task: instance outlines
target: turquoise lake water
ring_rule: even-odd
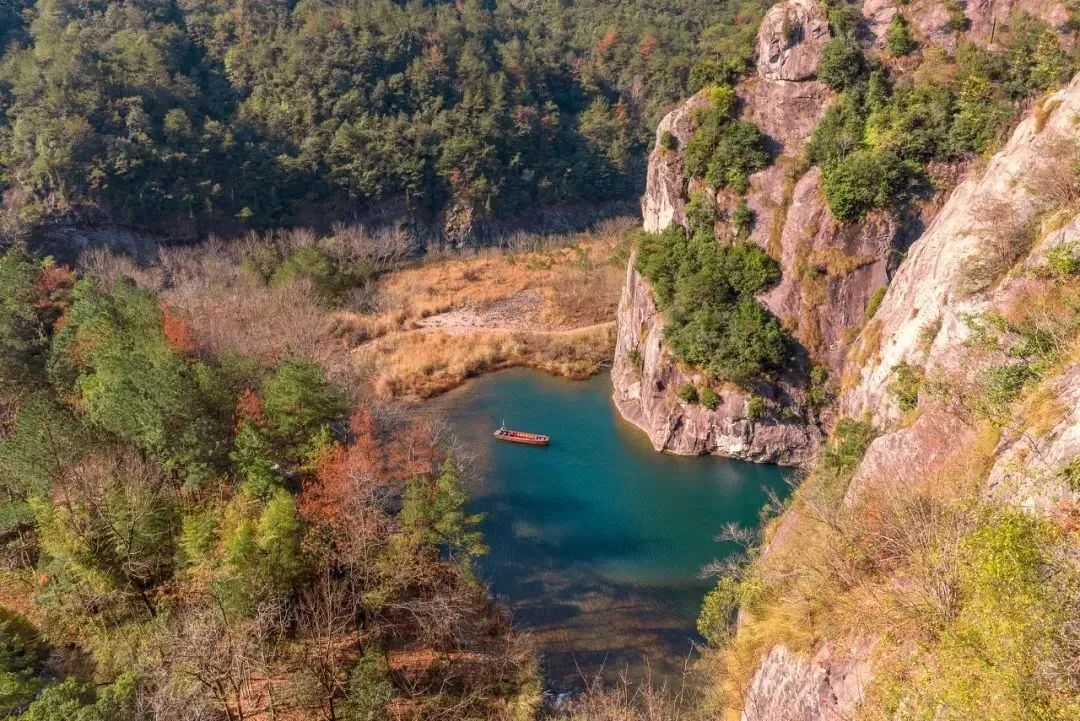
[[[654,452],[645,435],[620,418],[613,405],[608,373],[577,383],[526,370],[509,370],[480,378],[433,401],[432,410],[448,420],[473,473],[471,510],[487,514],[481,528],[492,551],[480,562],[480,574],[513,611],[515,622],[535,634],[549,682],[556,687],[573,687],[600,671],[609,677],[629,669],[632,676],[647,668],[664,677],[678,672],[696,640],[695,621],[702,598],[714,582],[700,577],[701,567],[736,550],[713,539],[727,522],[755,525],[769,488],[783,495],[787,488],[781,469],[710,457],[688,458]],[[540,448],[498,442],[491,435],[504,419],[508,427],[551,435],[551,446]]]

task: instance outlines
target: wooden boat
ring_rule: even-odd
[[[549,436],[545,435],[512,430],[506,428],[505,424],[495,431],[494,435],[496,439],[511,442],[529,445],[545,446],[549,444]]]

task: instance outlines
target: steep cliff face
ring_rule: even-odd
[[[832,284],[831,279],[815,283],[815,291],[844,305],[859,306],[861,301],[848,296],[868,296],[884,281],[886,252],[878,230],[836,233],[837,223],[829,223],[816,175],[796,189],[788,179],[792,168],[831,98],[831,91],[815,78],[820,51],[829,38],[824,9],[816,0],[789,0],[770,8],[758,33],[756,74],[735,88],[742,104],[741,116],[754,122],[769,139],[777,159],[770,167],[751,176],[746,201],[757,219],[750,238],[782,261],[785,280],[781,286],[760,299],[773,313],[798,326],[802,320],[816,325],[819,313],[801,313],[803,289],[796,268],[812,254],[835,246],[876,255],[856,268],[843,263],[843,276],[858,270],[857,276]],[[615,402],[623,416],[644,430],[658,450],[687,454],[716,454],[760,462],[799,464],[815,457],[821,436],[804,389],[809,359],[802,348],[797,348],[791,370],[775,384],[756,391],[767,402],[764,414],[754,422],[747,417],[747,394],[730,385],[718,390],[719,402],[715,410],[684,403],[676,395],[681,386],[702,379],[680,367],[663,344],[663,317],[658,313],[647,283],[634,269],[632,259],[619,309],[619,333],[613,372]],[[658,127],[656,146],[650,158],[647,186],[642,202],[644,228],[658,233],[672,223],[686,225],[685,206],[691,192],[705,188],[684,174],[682,151],[694,133],[693,112],[708,103],[705,92],[692,98],[665,117]],[[819,306],[831,339],[853,314]],[[722,215],[731,212],[738,199],[722,191],[715,196]],[[722,217],[717,223],[719,238],[731,233]],[[676,139],[676,149],[667,148],[662,140],[668,132]],[[807,294],[807,303],[819,301]]]
[[[913,31],[920,41],[941,47],[951,52],[956,49],[959,34],[950,26],[951,12],[944,3],[931,0],[917,0],[913,2],[899,2],[895,0],[864,0],[861,8],[867,29],[878,49],[884,47],[886,31],[893,16],[903,8],[904,15],[911,23]],[[1059,28],[1068,17],[1063,4],[1050,0],[973,0],[962,4],[961,9],[968,24],[963,37],[969,41],[984,44],[989,42],[1001,26],[1017,13],[1025,12],[1042,19]]]
[[[686,225],[685,206],[687,183],[684,173],[682,153],[678,149],[683,149],[693,136],[694,128],[692,117],[694,109],[707,106],[707,95],[703,92],[694,96],[662,119],[658,126],[655,143],[648,162],[646,193],[641,198],[644,230],[657,234],[673,222],[682,225]],[[668,132],[677,140],[677,150],[666,148],[662,140]]]
[[[620,302],[616,354],[612,372],[615,404],[623,416],[646,432],[657,450],[686,455],[714,454],[751,461],[795,465],[811,458],[818,442],[818,430],[801,418],[787,419],[773,410],[757,420],[748,419],[747,396],[733,388],[721,393],[716,410],[710,410],[699,404],[690,404],[678,398],[677,391],[688,383],[700,382],[698,375],[681,367],[665,349],[663,339],[663,317],[656,307],[652,290],[635,268],[632,256]],[[774,391],[767,399],[771,408],[789,407],[792,400],[783,396],[783,391]]]
[[[810,359],[827,368],[837,400],[822,415],[825,426],[840,415],[869,420],[878,434],[837,493],[839,512],[857,512],[870,491],[900,492],[959,470],[971,473],[982,495],[1047,517],[1080,519],[1080,361],[1073,344],[1001,407],[1010,409],[988,424],[972,399],[989,372],[1017,358],[1004,335],[990,351],[979,331],[980,318],[1007,325],[1037,307],[1053,333],[1053,315],[1067,305],[1046,273],[1047,252],[1063,244],[1080,243],[1080,221],[1073,165],[1080,114],[1080,79],[1037,103],[991,160],[928,169],[939,192],[899,215],[875,211],[856,223],[839,223],[827,209],[819,170],[796,173],[797,159],[832,95],[815,77],[820,49],[829,38],[822,8],[812,0],[789,0],[771,8],[758,35],[756,74],[738,86],[742,117],[754,121],[775,144],[775,164],[751,177],[747,201],[758,221],[749,237],[781,263],[783,280],[758,298],[792,333],[800,349],[789,370],[775,385],[765,418],[749,422],[746,397],[735,388],[723,388],[715,411],[681,402],[676,393],[684,384],[702,381],[665,351],[663,323],[647,281],[630,265],[620,307],[614,378],[616,404],[626,417],[647,431],[656,448],[681,453],[715,453],[758,461],[800,463],[815,456],[823,434],[808,406],[803,377]],[[794,652],[783,641],[756,651],[757,670],[742,684],[742,721],[822,721],[853,716],[875,675],[875,649],[883,644],[870,630]],[[693,134],[692,111],[707,101],[699,95],[667,117],[657,136],[672,132],[679,148],[654,150],[642,206],[646,230],[659,232],[672,222],[686,225],[684,208],[690,193],[703,188],[683,174],[681,150]],[[1004,19],[1024,10],[1059,27],[1066,17],[1060,3],[1021,0],[1003,5],[970,1],[963,8],[969,27],[963,38],[987,45]],[[943,3],[913,2],[902,6],[919,42],[954,50],[959,36],[948,25],[957,20]],[[809,523],[807,509],[797,503],[780,519],[765,555],[797,550]],[[882,47],[889,22],[901,6],[893,0],[866,0],[862,7],[868,43]],[[897,400],[900,367],[918,375],[915,410]],[[718,192],[718,238],[730,237],[725,218],[738,198]],[[881,305],[866,313],[875,292]],[[1001,268],[984,267],[994,257]]]
[[[897,418],[900,411],[887,401],[887,390],[895,367],[902,362],[917,363],[928,372],[947,372],[965,366],[970,360],[962,350],[971,332],[967,316],[1005,304],[1033,282],[1022,273],[1013,273],[981,290],[972,287],[972,267],[984,253],[983,243],[1032,231],[1027,227],[1046,202],[1039,186],[1054,179],[1044,175],[1053,163],[1060,163],[1063,139],[1067,149],[1074,139],[1076,118],[1080,112],[1080,84],[1074,83],[1041,102],[1038,111],[1019,125],[1004,148],[982,170],[961,182],[930,226],[911,247],[882,300],[879,310],[855,343],[845,369],[848,387],[843,394],[840,407],[847,415],[856,416],[869,411],[881,422]],[[1045,247],[1069,240],[1072,224],[1043,238],[1023,264],[1035,264]]]
[[[864,642],[855,653],[835,655],[827,643],[810,659],[803,659],[782,646],[774,648],[768,655],[755,675],[744,701],[741,721],[794,721],[817,719],[827,720],[852,718],[863,688],[870,675],[870,667],[866,660],[872,644]]]
[[[620,334],[614,364],[615,400],[623,415],[648,433],[656,448],[684,454],[711,453],[758,461],[801,463],[815,456],[822,436],[805,390],[811,362],[823,365],[836,384],[852,333],[860,324],[872,294],[886,284],[895,249],[907,243],[906,235],[926,222],[936,206],[930,202],[908,219],[877,212],[857,223],[839,223],[828,210],[817,169],[794,179],[794,172],[808,139],[831,100],[832,92],[815,77],[822,47],[830,39],[824,8],[815,0],[789,0],[771,7],[758,32],[756,73],[737,87],[742,117],[756,123],[775,150],[775,163],[752,176],[745,199],[756,220],[749,237],[782,264],[782,282],[758,299],[792,332],[797,344],[788,372],[771,388],[760,389],[767,402],[766,415],[753,424],[746,417],[747,395],[730,386],[720,390],[720,402],[715,411],[682,403],[674,395],[690,378],[663,348],[663,319],[657,315],[646,282],[630,269],[619,313]],[[701,93],[668,115],[659,126],[642,204],[645,230],[658,233],[672,223],[686,225],[685,206],[691,192],[706,188],[684,175],[682,151],[693,135],[693,112],[709,102]],[[739,199],[726,190],[716,193],[718,238],[732,233],[726,221]],[[669,132],[677,140],[675,150],[661,141]]]
[[[967,452],[976,442],[981,424],[966,404],[967,384],[977,384],[994,357],[977,337],[972,319],[988,312],[1012,319],[1041,304],[1054,309],[1056,286],[1043,272],[1047,252],[1059,244],[1080,242],[1080,223],[1071,199],[1062,210],[1047,197],[1070,182],[1077,126],[1080,121],[1080,76],[1067,87],[1042,101],[1034,114],[1019,125],[1004,148],[957,187],[926,231],[914,242],[895,275],[873,321],[863,329],[843,364],[847,387],[838,401],[845,415],[871,417],[881,434],[871,443],[847,489],[845,505],[851,507],[877,483],[901,488],[953,470],[971,471]],[[1080,504],[1080,490],[1062,474],[1080,455],[1080,365],[1074,352],[1048,371],[1038,391],[1022,403],[1020,413],[994,421],[999,434],[990,449],[981,494],[1049,517],[1074,512]],[[752,679],[742,715],[743,721],[816,721],[850,717],[874,676],[872,644],[861,638],[838,653],[825,643],[809,656],[794,655],[780,645],[766,654]],[[918,367],[925,378],[948,379],[950,391],[919,394],[917,417],[901,413],[890,390],[898,363]],[[989,251],[986,243],[1023,231],[1034,234],[1032,246],[1006,265],[999,277],[973,288],[972,270]],[[797,545],[798,508],[784,516],[768,552]]]
[[[1047,233],[1045,224],[1062,222],[1059,216],[1040,219],[1038,215],[1046,206],[1045,185],[1055,183],[1054,174],[1073,172],[1061,145],[1072,146],[1080,111],[1080,79],[1042,102],[1039,113],[1020,124],[1005,147],[983,170],[960,184],[937,219],[913,245],[885,295],[878,313],[854,344],[843,375],[849,385],[839,403],[846,416],[870,415],[879,427],[888,429],[903,415],[889,392],[900,363],[919,368],[923,377],[945,379],[958,389],[956,399],[927,397],[920,401],[920,415],[911,425],[880,436],[870,446],[848,492],[851,501],[870,483],[903,483],[949,461],[954,448],[970,440],[976,431],[960,393],[978,380],[990,361],[972,337],[977,328],[970,319],[989,311],[1007,316],[1020,306],[1056,291],[1035,272],[1050,247],[1080,239],[1080,224],[1075,219]],[[1071,366],[1051,384],[1051,392],[1064,412],[1044,436],[1033,437],[1026,427],[1006,425],[988,485],[1021,505],[1046,509],[1069,495],[1063,481],[1055,476],[1080,448],[1076,436],[1073,396],[1080,390],[1080,376]],[[1013,235],[1033,232],[1039,237],[1032,248],[1004,278],[977,292],[971,290],[973,266],[990,251],[984,245],[991,239],[999,243]]]

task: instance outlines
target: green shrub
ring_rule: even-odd
[[[715,89],[711,94],[712,105],[695,113],[696,130],[686,148],[685,159],[686,168],[691,177],[703,180],[715,189],[730,187],[740,194],[748,188],[749,175],[768,166],[770,158],[764,144],[764,137],[753,123],[733,119],[736,101],[733,90],[725,86]]]
[[[821,408],[828,404],[831,399],[831,394],[829,386],[829,376],[827,367],[820,364],[814,364],[811,369],[808,396],[810,404],[814,408]]]
[[[690,70],[689,78],[690,86],[696,89],[718,84],[735,84],[743,76],[753,70],[758,28],[768,3],[753,1],[710,6],[709,16],[719,18],[697,40],[697,50],[695,54],[698,58]]]
[[[866,144],[873,149],[891,151],[901,158],[922,163],[943,155],[947,143],[954,106],[953,92],[949,87],[937,85],[915,86],[905,84],[897,87],[881,105],[867,108],[871,110],[866,123]]]
[[[952,31],[957,33],[965,31],[969,24],[968,20],[965,13],[966,2],[963,0],[949,0],[945,4],[946,9],[950,12],[947,25]]]
[[[737,236],[741,238],[747,237],[753,229],[755,219],[755,215],[748,205],[745,199],[741,199],[739,203],[731,215],[731,223]]]
[[[628,358],[633,365],[640,370],[643,368],[644,361],[640,351],[636,348],[632,348],[628,353]]]
[[[699,400],[702,405],[710,410],[716,410],[719,403],[719,395],[709,386],[707,386],[699,392]]]
[[[1076,459],[1070,463],[1062,470],[1061,475],[1062,478],[1073,492],[1080,492],[1080,459]]]
[[[1020,394],[1027,384],[1036,380],[1038,376],[1028,363],[1020,362],[996,366],[989,369],[983,373],[984,389],[984,399],[988,410],[995,415],[1005,414],[1009,406]]]
[[[925,324],[920,328],[918,342],[918,349],[924,353],[928,354],[941,329],[943,322],[941,316],[937,316],[934,320]]]
[[[693,365],[703,368],[714,377],[730,380],[740,386],[747,387],[756,379],[779,368],[786,354],[787,342],[786,335],[774,317],[752,297],[741,297],[731,305],[711,305],[691,311],[676,309],[673,318],[678,319],[666,327],[666,335],[675,354]]]
[[[679,146],[678,140],[674,134],[669,131],[663,131],[660,142],[661,147],[669,151],[676,151]]]
[[[269,281],[276,285],[283,285],[302,279],[308,279],[325,303],[330,304],[339,300],[346,290],[372,275],[373,271],[369,262],[356,263],[352,267],[339,265],[314,246],[305,246],[298,249],[275,269]]]
[[[335,388],[327,380],[325,370],[321,365],[302,361],[292,361],[282,365],[264,384],[261,397],[271,436],[282,450],[297,457],[303,453],[304,448],[319,431],[341,416],[346,409],[345,404]]]
[[[687,383],[682,386],[678,392],[678,397],[688,404],[696,404],[699,399],[697,388],[691,383]]]
[[[886,48],[891,55],[898,57],[907,55],[914,51],[918,46],[911,32],[910,25],[906,19],[901,13],[897,12],[893,16],[886,32]]]
[[[1046,254],[1046,264],[1051,274],[1059,277],[1073,275],[1080,273],[1080,241],[1070,241],[1053,246]]]
[[[688,228],[692,236],[700,234],[705,238],[714,235],[717,210],[716,200],[714,194],[704,189],[699,188],[692,192],[685,207]]]
[[[729,380],[744,386],[778,368],[786,355],[787,338],[779,323],[752,297],[780,279],[779,265],[755,244],[739,243],[729,246],[718,243],[711,231],[701,227],[689,238],[676,224],[657,235],[643,235],[639,243],[637,268],[651,283],[659,305],[667,317],[665,336],[679,360],[707,371],[713,378]]]
[[[1000,94],[995,83],[1000,82],[976,71],[959,82],[959,89],[953,119],[945,145],[948,154],[958,156],[967,152],[983,153],[988,150],[1005,131],[1014,111],[1011,103]]]
[[[844,0],[831,0],[823,4],[827,7],[827,18],[833,37],[844,37],[854,40],[857,35],[862,18],[858,4]]]
[[[1065,81],[1071,75],[1075,64],[1063,50],[1056,32],[1045,22],[1027,13],[1020,13],[1009,22],[1009,31],[1011,39],[1007,57],[1007,88],[1014,98],[1019,99],[1045,91]]]
[[[823,188],[831,211],[836,218],[846,221],[857,221],[872,209],[894,206],[909,197],[923,177],[921,169],[909,161],[903,160],[893,151],[876,151],[863,149],[854,151],[834,166],[824,169]]]
[[[817,78],[839,92],[855,86],[864,76],[866,71],[866,63],[858,43],[853,35],[844,34],[833,38],[822,49],[817,72]]]
[[[919,392],[922,382],[922,374],[919,369],[905,362],[902,362],[893,367],[893,380],[890,384],[888,390],[896,401],[900,411],[908,412],[917,409]]]
[[[746,409],[747,419],[753,424],[762,417],[766,409],[766,405],[764,399],[760,396],[755,395],[750,397],[747,403],[747,411]]]
[[[348,721],[383,721],[389,717],[388,705],[393,696],[393,686],[390,680],[390,670],[382,650],[374,644],[366,648],[351,671],[348,684],[348,690],[343,703],[344,719]]]
[[[1016,721],[1075,718],[1079,710],[1077,681],[1067,670],[1075,657],[1075,631],[1069,630],[1074,622],[1078,580],[1075,564],[1061,563],[1060,533],[1045,521],[1019,510],[996,511],[964,536],[959,545],[944,548],[948,566],[956,569],[953,607],[944,624],[928,627],[914,673],[905,673],[892,690],[884,708],[886,718],[936,719],[958,721],[977,718]]]
[[[708,592],[703,602],[697,621],[698,632],[712,647],[721,647],[729,640],[735,629],[736,614],[742,594],[739,581],[729,576],[724,576],[719,579],[715,588]]]
[[[868,301],[867,306],[864,312],[864,320],[868,321],[872,319],[875,315],[880,306],[887,291],[887,286],[882,286],[875,290]]]
[[[43,660],[42,651],[36,630],[23,618],[7,610],[0,610],[0,715],[7,717],[17,715],[19,709],[24,708],[40,691],[42,684],[38,668]]]
[[[828,167],[841,161],[845,156],[862,143],[865,129],[865,110],[862,96],[852,92],[843,92],[828,108],[812,134],[806,150],[808,163]]]
[[[821,466],[823,470],[842,476],[853,474],[875,435],[872,424],[867,421],[859,421],[849,418],[842,418],[835,425],[822,457]]]

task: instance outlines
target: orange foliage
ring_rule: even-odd
[[[611,27],[605,34],[595,47],[596,52],[600,54],[606,54],[616,46],[620,39],[617,29]]]
[[[395,479],[402,480],[415,476],[436,473],[447,456],[436,440],[435,429],[428,420],[414,420],[395,432],[387,448],[388,469]]]
[[[46,264],[43,268],[42,273],[36,284],[34,289],[37,296],[36,307],[40,310],[52,308],[63,310],[68,306],[67,292],[73,288],[75,281],[75,275],[69,267]]]
[[[305,480],[297,505],[302,516],[309,522],[325,525],[338,531],[365,524],[364,511],[378,486],[436,472],[446,458],[445,453],[439,446],[431,425],[424,421],[412,421],[384,437],[368,409],[359,409],[350,421],[351,441],[346,445],[339,445],[327,450],[316,463],[314,474]]]
[[[642,39],[637,48],[639,54],[642,58],[647,60],[650,59],[657,49],[659,44],[657,37],[651,34],[646,34]]]
[[[197,347],[194,329],[190,322],[167,305],[162,303],[162,314],[161,321],[167,344],[173,350],[184,355],[193,355]]]
[[[1080,504],[1063,500],[1061,500],[1053,510],[1053,515],[1058,524],[1069,534],[1075,534],[1080,532]]]
[[[345,446],[333,446],[317,461],[314,475],[306,480],[298,501],[298,508],[302,516],[310,522],[325,524],[333,528],[340,528],[354,520],[359,505],[371,495],[371,490],[386,477],[386,462],[374,420],[369,410],[361,409],[351,419],[352,442]]]
[[[237,400],[235,413],[236,423],[236,431],[240,430],[244,422],[250,422],[260,427],[266,427],[267,423],[264,415],[262,401],[252,389],[245,389],[240,395]]]

